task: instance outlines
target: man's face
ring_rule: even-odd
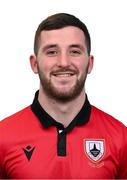
[[[37,62],[36,66],[35,71],[37,71],[39,75],[41,86],[41,88],[45,94],[51,98],[61,101],[69,101],[78,96],[82,92],[84,85],[86,79],[87,73],[90,73],[93,63],[93,58],[92,56],[88,56],[87,49],[85,41],[85,37],[83,31],[76,27],[70,26],[64,28],[55,30],[46,31],[42,31],[40,37],[40,42],[39,47],[38,54],[35,61]]]

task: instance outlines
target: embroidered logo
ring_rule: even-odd
[[[102,159],[103,156],[105,152],[105,145],[104,140],[85,140],[85,146],[84,144],[85,148],[85,151],[88,157],[95,162],[96,162]]]
[[[32,149],[32,147],[28,145],[26,148],[22,148],[22,149],[24,152],[29,162],[29,160],[30,160],[32,155],[35,148],[34,146]]]

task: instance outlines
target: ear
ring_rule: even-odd
[[[89,58],[89,63],[88,70],[88,74],[90,74],[93,68],[94,58],[94,56],[90,55]]]
[[[31,55],[29,59],[30,59],[30,64],[32,69],[35,74],[39,73],[38,72],[37,65],[37,59],[35,55]]]

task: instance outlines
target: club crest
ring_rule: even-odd
[[[105,151],[105,147],[104,140],[85,140],[85,144],[84,145],[85,147],[85,151],[88,157],[95,162],[99,161],[103,156]]]

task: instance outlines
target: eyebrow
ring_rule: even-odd
[[[44,51],[46,51],[48,49],[53,48],[57,48],[58,46],[58,44],[49,44],[45,46],[41,49]],[[83,45],[79,44],[72,44],[68,46],[70,47],[68,48],[80,48],[81,50],[85,50],[85,47]]]
[[[41,49],[44,51],[48,50],[47,49],[59,47],[58,46],[57,44],[50,44],[45,46]]]
[[[85,47],[83,45],[79,44],[73,44],[68,47],[73,48],[80,48],[81,50],[85,50]]]

